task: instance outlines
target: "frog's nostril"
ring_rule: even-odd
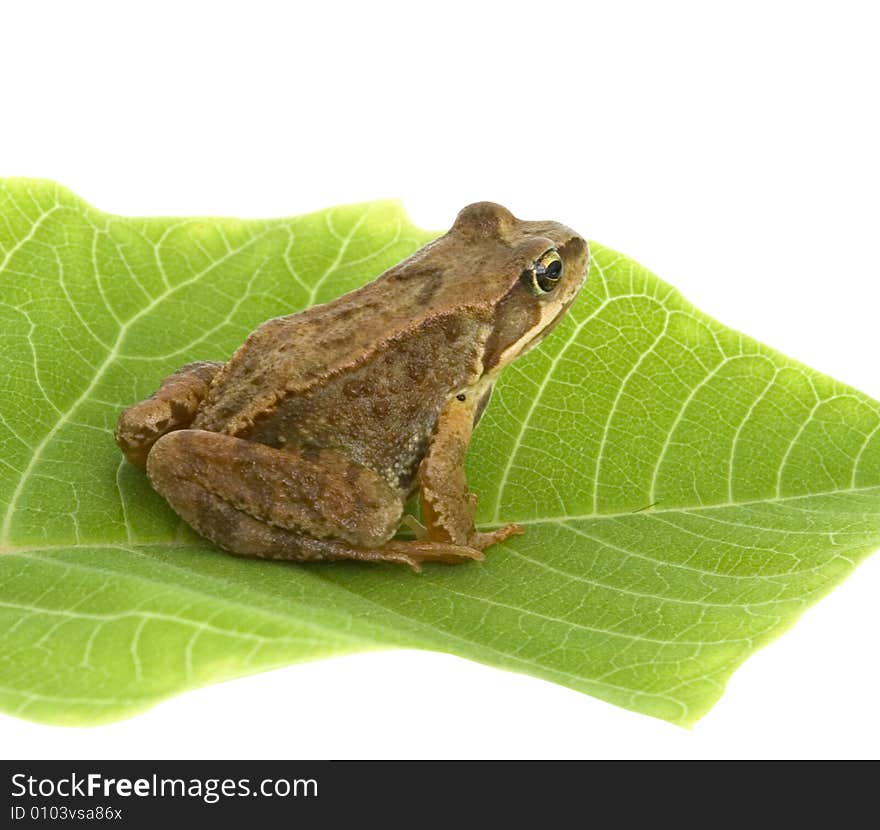
[[[582,238],[578,236],[573,236],[562,246],[561,251],[568,257],[574,258],[582,255],[586,252],[587,245],[586,241]]]
[[[578,236],[573,236],[559,247],[559,251],[567,267],[576,270],[568,272],[573,274],[577,271],[586,270],[589,258],[588,245],[584,239]]]

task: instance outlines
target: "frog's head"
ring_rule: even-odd
[[[589,266],[589,250],[587,241],[571,229],[554,221],[524,221],[518,219],[502,206],[487,202],[479,202],[462,209],[446,238],[457,248],[469,250],[472,266],[467,285],[460,286],[471,294],[472,299],[492,313],[492,332],[486,344],[483,362],[485,373],[493,374],[540,342],[565,315],[585,281]]]

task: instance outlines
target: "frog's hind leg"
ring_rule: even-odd
[[[145,467],[148,454],[156,441],[166,433],[188,427],[192,422],[202,401],[206,395],[213,379],[223,364],[215,362],[196,362],[184,366],[163,380],[158,390],[146,399],[125,409],[119,417],[114,435],[117,444],[131,463],[141,468]]]
[[[458,562],[483,557],[479,550],[433,541],[389,541],[400,523],[404,497],[375,473],[333,450],[295,447],[280,449],[204,430],[178,430],[159,438],[148,457],[147,470],[152,484],[180,516],[204,536],[227,551],[243,556],[299,561],[352,560],[406,564],[418,571],[422,561]]]

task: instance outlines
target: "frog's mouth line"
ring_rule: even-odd
[[[542,342],[553,330],[565,316],[569,309],[576,299],[577,293],[563,305],[560,308],[554,319],[530,339],[522,348],[520,355],[524,354]]]

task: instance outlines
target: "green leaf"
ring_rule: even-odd
[[[183,689],[322,656],[398,645],[440,650],[552,680],[631,709],[689,725],[717,700],[729,675],[748,655],[792,624],[808,605],[844,578],[880,540],[880,404],[715,322],[638,264],[595,243],[589,283],[566,320],[540,348],[507,370],[472,445],[467,469],[484,524],[519,521],[528,532],[492,549],[484,563],[457,567],[429,566],[421,577],[396,567],[347,564],[304,566],[236,559],[216,551],[181,523],[136,470],[124,463],[110,436],[120,408],[150,393],[164,375],[193,359],[224,359],[263,319],[330,299],[375,276],[435,236],[412,226],[395,202],[342,207],[287,220],[127,219],[101,213],[53,183],[6,179],[0,192],[0,708],[23,717],[53,723],[90,724],[128,716]]]

